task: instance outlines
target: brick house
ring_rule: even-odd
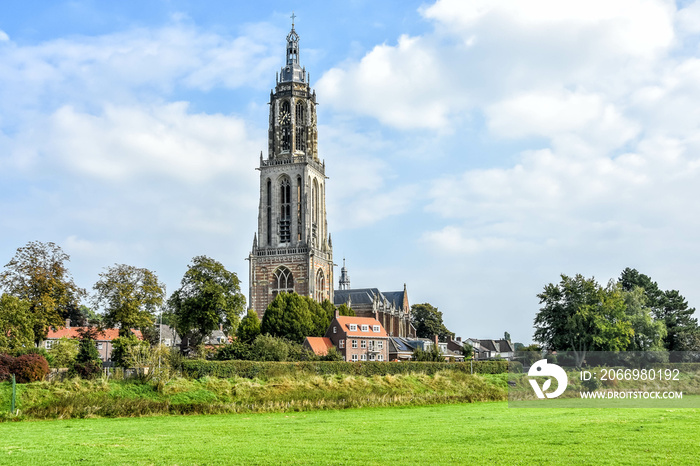
[[[112,328],[103,330],[97,335],[96,344],[98,351],[103,362],[110,361],[113,348],[112,342],[119,337],[119,329]],[[62,338],[67,338],[79,340],[81,337],[79,332],[84,330],[88,327],[71,327],[68,321],[66,328],[58,329],[49,329],[48,335],[42,345],[48,350],[54,345],[56,341]],[[132,329],[131,332],[142,341],[143,337],[140,331]]]
[[[343,356],[345,361],[388,361],[389,337],[380,322],[376,318],[339,316],[337,312],[325,335]]]

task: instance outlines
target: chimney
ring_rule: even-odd
[[[434,343],[436,347],[439,347],[439,337],[438,335],[434,335]]]
[[[336,307],[334,314],[336,319],[337,318],[341,315],[339,315],[339,311]]]
[[[71,326],[71,319],[69,318],[67,318],[65,322],[65,327],[69,329]]]
[[[463,341],[462,340],[461,337],[456,337],[456,341],[459,342]]]

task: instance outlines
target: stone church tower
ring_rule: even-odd
[[[327,298],[333,303],[333,263],[331,238],[327,228],[325,198],[325,163],[319,160],[317,146],[316,93],[310,88],[308,72],[299,63],[299,37],[293,26],[287,37],[286,63],[277,77],[275,89],[271,91],[267,159],[260,153],[260,188],[258,228],[249,257],[250,306],[261,319],[269,303],[281,292],[292,292],[311,297],[320,302]]]

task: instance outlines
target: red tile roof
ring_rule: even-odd
[[[387,333],[379,321],[373,318],[361,317],[340,316],[335,318],[331,325],[331,326],[336,322],[340,325],[341,329],[349,336],[370,337],[388,337]],[[352,324],[357,324],[357,331],[351,331],[349,325]],[[380,332],[374,332],[372,327],[376,325],[380,326]],[[368,325],[368,331],[361,331],[362,325]]]
[[[306,337],[306,341],[310,348],[316,355],[323,356],[328,353],[329,348],[334,347],[329,337]]]
[[[68,328],[64,328],[55,330],[50,329],[47,336],[47,339],[58,339],[63,338],[80,339],[79,331],[86,329],[86,327],[72,327]],[[119,337],[119,329],[105,329],[98,334],[98,341],[111,341]],[[137,338],[142,340],[143,338],[141,331],[132,329],[131,332],[135,334]]]

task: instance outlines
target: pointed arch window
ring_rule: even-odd
[[[267,178],[266,189],[266,220],[267,232],[266,230],[267,246],[271,245],[272,235],[272,185],[271,180]]]
[[[281,243],[287,243],[291,242],[291,184],[289,178],[284,178],[280,184],[280,216],[279,227],[280,225],[279,234]]]
[[[273,278],[272,291],[273,298],[282,292],[290,293],[294,292],[294,281],[293,276],[291,272],[286,266],[281,266],[277,268],[273,274]]]
[[[322,269],[319,268],[316,274],[315,283],[315,301],[322,302],[325,296],[326,292],[326,288],[325,275]]]
[[[291,112],[290,105],[289,101],[285,100],[281,102],[280,108],[279,119],[281,127],[281,147],[282,151],[289,151],[291,144]]]
[[[298,101],[295,106],[295,121],[296,125],[295,142],[295,150],[302,151],[306,150],[305,118],[305,107],[303,101]]]
[[[297,231],[297,241],[301,241],[302,235],[302,178],[298,175],[296,185],[296,204]]]

